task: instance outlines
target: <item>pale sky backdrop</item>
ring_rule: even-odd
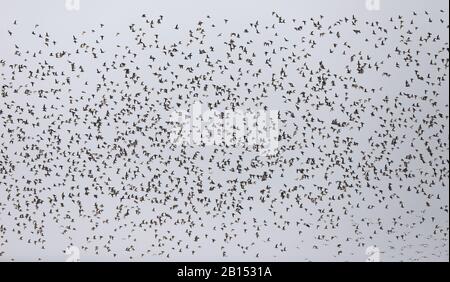
[[[225,33],[242,30],[243,26],[257,20],[263,24],[273,23],[272,10],[289,19],[307,20],[323,15],[325,23],[331,23],[340,18],[356,15],[360,20],[379,21],[387,26],[390,18],[402,15],[409,18],[414,10],[422,14],[427,11],[437,19],[448,18],[449,4],[447,0],[381,0],[381,9],[377,11],[367,11],[364,0],[320,0],[310,1],[278,0],[274,1],[266,0],[166,0],[162,1],[136,0],[123,1],[115,0],[80,0],[80,11],[66,11],[64,0],[42,0],[36,1],[14,0],[0,0],[0,59],[10,63],[17,62],[18,58],[14,55],[16,43],[22,49],[38,50],[43,48],[31,35],[35,25],[39,23],[39,30],[48,32],[58,43],[58,50],[73,49],[72,36],[98,28],[100,24],[104,24],[105,39],[111,49],[116,44],[114,37],[115,32],[126,34],[129,25],[140,21],[143,13],[153,16],[164,15],[164,25],[159,28],[162,43],[186,39],[186,34],[175,33],[172,28],[178,23],[182,31],[195,26],[200,19],[205,20],[207,14],[221,25],[217,28]],[[366,247],[372,245],[380,247],[382,260],[390,261],[409,260],[448,261],[448,212],[444,212],[439,208],[448,204],[448,178],[444,186],[437,184],[435,188],[440,194],[441,200],[430,199],[432,206],[426,210],[426,218],[434,216],[437,220],[413,227],[408,225],[417,221],[416,215],[409,215],[399,208],[387,210],[380,208],[355,212],[358,216],[374,222],[380,217],[388,226],[394,215],[402,216],[403,226],[395,228],[408,234],[403,240],[396,240],[384,230],[369,238],[373,231],[373,226],[365,228],[362,224],[359,234],[355,234],[351,220],[344,221],[337,230],[324,231],[327,236],[337,236],[327,245],[317,239],[317,235],[322,233],[310,230],[300,236],[295,228],[282,232],[271,224],[261,230],[262,237],[272,236],[273,244],[260,241],[244,256],[237,244],[247,246],[255,239],[251,236],[242,235],[227,251],[227,258],[222,257],[221,245],[203,241],[195,242],[179,227],[167,225],[156,231],[135,231],[133,236],[138,240],[131,243],[128,237],[129,229],[113,233],[113,229],[117,227],[117,222],[99,227],[95,233],[90,232],[90,224],[86,219],[78,218],[76,222],[76,231],[69,232],[70,236],[61,234],[61,226],[48,218],[41,218],[45,221],[47,242],[45,250],[19,239],[16,233],[6,231],[0,239],[0,254],[0,261],[16,260],[21,261],[36,260],[65,261],[64,251],[69,245],[82,246],[88,236],[103,234],[116,234],[119,239],[114,241],[114,251],[119,253],[118,260],[129,260],[128,256],[124,249],[131,244],[143,251],[152,249],[151,244],[156,243],[154,234],[158,232],[162,235],[172,234],[196,247],[195,257],[189,251],[181,253],[172,252],[170,260],[157,254],[162,250],[155,247],[151,253],[143,257],[136,256],[133,260],[156,261],[179,260],[186,261],[254,261],[256,252],[260,254],[259,260],[270,261],[326,261],[341,260],[363,261],[367,259]],[[388,85],[367,74],[364,78],[367,85],[382,86],[387,96],[400,88],[408,74],[391,68],[392,72],[398,74]],[[6,200],[7,194],[0,185],[0,225],[11,230],[16,223],[7,211],[14,213],[10,202]],[[99,261],[115,259],[101,248],[98,254],[91,248],[80,253],[82,261]],[[320,47],[313,52],[312,61],[324,60],[329,68],[339,69],[344,62],[327,60],[328,49]],[[423,198],[406,193],[399,195],[410,209],[423,210]],[[296,184],[295,173],[287,171],[283,177],[277,176],[261,185]],[[448,114],[448,80],[439,88],[439,110]],[[423,27],[425,32],[429,31],[440,35],[442,42],[448,43],[448,30],[437,22]],[[273,220],[271,213],[264,207],[255,206],[252,216],[248,215],[249,222],[254,218]],[[364,149],[367,135],[377,126],[367,119],[366,131],[354,136]],[[349,43],[355,50],[372,51],[365,49],[364,43],[349,36]],[[278,96],[269,105],[270,109],[285,110],[282,99]],[[97,63],[86,57],[76,62],[94,70]],[[299,217],[309,220],[308,214],[286,213],[286,218],[294,221]],[[30,176],[28,170],[19,166],[14,177]],[[433,234],[436,224],[446,229],[447,236]],[[22,149],[11,143],[8,148],[11,158]],[[280,253],[273,245],[282,241],[289,251]],[[217,171],[214,175],[215,180],[224,181],[230,176]],[[203,220],[206,230],[217,223],[205,216]],[[121,44],[134,44],[132,37],[121,36]],[[6,110],[5,105],[11,98],[0,98],[0,110]],[[29,100],[21,100],[16,103],[41,103],[31,96]],[[113,211],[116,202],[112,201],[103,203]],[[448,134],[442,137],[447,143],[447,163],[442,166],[448,167]],[[398,153],[398,158],[403,157],[408,148],[402,148]],[[322,112],[321,119],[332,119],[327,112]],[[343,255],[337,255],[339,242],[344,250]],[[243,234],[243,226],[235,225],[237,232]],[[284,31],[284,35],[293,38],[298,35]],[[89,181],[80,179],[79,185],[89,185]],[[151,206],[143,206],[143,210],[151,213]],[[409,184],[414,185],[420,181],[418,176]],[[434,108],[424,109],[424,113],[433,113]],[[205,155],[211,152],[212,148],[207,148],[202,151]],[[317,179],[308,184],[325,184]],[[285,207],[280,203],[278,212],[283,213]],[[229,19],[229,24],[224,28],[223,18]],[[372,56],[381,61],[380,55],[374,52]],[[396,186],[402,183],[397,179],[392,179]],[[417,93],[423,94],[424,88],[417,88]],[[24,238],[33,238],[33,234],[24,234]],[[8,30],[15,32],[13,38],[8,35]],[[86,79],[95,84],[96,77]],[[382,187],[385,183],[381,179],[377,184]],[[313,248],[317,243],[321,246],[319,250]],[[72,84],[73,91],[77,92],[77,86]],[[356,238],[365,245],[357,245]],[[7,72],[5,68],[0,68],[0,73]],[[160,112],[166,119],[168,113]],[[0,86],[6,83],[2,78]],[[340,94],[344,89],[336,89]],[[8,138],[0,141],[8,143]],[[92,204],[88,198],[86,205]],[[145,67],[149,62],[142,61]],[[448,131],[448,118],[445,125]],[[371,201],[368,194],[366,201]],[[444,16],[439,12],[445,10]],[[7,132],[2,128],[0,133]],[[448,64],[446,72],[448,78]]]

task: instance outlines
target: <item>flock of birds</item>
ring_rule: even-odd
[[[165,17],[145,14],[121,30],[110,30],[103,24],[59,41],[37,24],[29,31],[16,20],[4,32],[12,53],[0,55],[0,260],[16,260],[17,254],[11,246],[39,250],[36,259],[45,260],[47,252],[56,248],[61,256],[69,246],[79,246],[82,257],[119,260],[199,259],[206,258],[250,260],[360,260],[369,245],[377,245],[385,260],[448,260],[449,115],[448,102],[448,79],[449,53],[447,12],[441,10],[434,13],[418,12],[377,21],[361,19],[354,15],[333,20],[320,16],[304,19],[287,19],[273,11],[271,18],[235,27],[227,20],[207,16],[191,27],[166,22]],[[218,110],[279,110],[279,148],[273,155],[260,155],[258,146],[174,144],[169,142],[173,122],[169,121],[170,112],[187,109],[200,100],[204,108]]]

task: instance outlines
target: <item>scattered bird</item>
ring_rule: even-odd
[[[114,259],[133,260],[155,257],[170,260],[180,255],[194,257],[202,253],[227,258],[249,257],[264,260],[291,258],[314,259],[320,253],[328,259],[351,260],[364,255],[365,248],[377,241],[388,260],[423,260],[448,259],[448,178],[449,174],[448,51],[448,18],[446,13],[415,13],[382,20],[359,19],[355,14],[334,20],[321,15],[307,19],[288,19],[273,11],[271,20],[266,18],[237,27],[227,19],[222,22],[209,15],[187,30],[166,23],[164,17],[144,14],[119,32],[108,33],[107,23],[72,35],[64,44],[39,25],[35,25],[26,41],[21,41],[28,32],[15,21],[9,33],[10,54],[1,54],[0,145],[0,258],[15,259],[10,248],[2,248],[13,240],[45,251],[55,243],[51,236],[62,236],[69,245],[60,247],[62,252],[69,246],[78,245],[82,253]],[[272,155],[259,154],[263,146],[219,144],[174,144],[168,140],[175,125],[166,118],[173,111],[190,108],[198,100],[205,109],[218,111],[279,110],[278,150]],[[169,30],[173,33],[169,39],[159,35]],[[218,129],[212,124],[208,130]]]

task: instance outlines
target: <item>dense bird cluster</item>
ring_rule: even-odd
[[[319,16],[306,19],[286,19],[274,12],[271,18],[236,27],[230,21],[207,16],[190,27],[166,22],[166,17],[145,14],[121,30],[112,30],[103,24],[59,41],[37,23],[31,30],[16,21],[9,26],[5,35],[12,53],[0,55],[0,259],[16,259],[7,251],[8,243],[41,249],[40,260],[48,249],[57,248],[61,254],[71,245],[79,246],[81,253],[108,259],[135,260],[192,258],[311,260],[331,260],[364,259],[366,246],[377,245],[386,260],[448,260],[449,115],[448,102],[449,47],[447,11],[429,13],[424,11],[380,20],[359,19],[356,15],[334,19]],[[261,155],[257,146],[174,144],[168,141],[174,124],[169,118],[172,111],[189,109],[195,101],[201,101],[205,110],[279,110],[279,147],[275,154]]]

